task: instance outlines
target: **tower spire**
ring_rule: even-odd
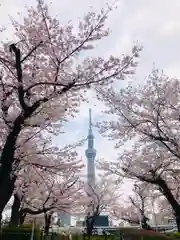
[[[90,108],[89,111],[89,124],[88,135],[87,140],[88,138],[88,147],[85,152],[87,160],[87,176],[88,184],[94,184],[95,180],[95,165],[94,163],[96,155],[96,150],[94,148],[94,137],[92,129],[92,115],[91,117],[92,112]]]
[[[91,114],[92,112],[90,107],[89,112],[89,133],[93,134],[92,133],[92,119]]]

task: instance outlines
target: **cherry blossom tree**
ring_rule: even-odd
[[[22,224],[27,214],[36,215],[43,213],[47,217],[51,216],[54,210],[59,211],[57,210],[69,211],[73,208],[79,199],[79,190],[82,188],[79,183],[79,174],[81,169],[83,165],[80,161],[70,161],[70,158],[66,159],[69,155],[67,153],[62,160],[59,156],[58,163],[60,165],[55,165],[56,161],[52,161],[53,157],[52,153],[49,158],[43,160],[43,168],[41,168],[41,160],[38,165],[29,160],[29,165],[26,163],[23,168],[19,171],[18,175],[18,179],[16,181],[16,187],[14,193],[14,202],[12,207],[11,224],[16,225]],[[68,152],[70,156],[70,149]],[[51,160],[53,163],[54,165],[51,164]],[[51,211],[50,215],[47,214]],[[50,222],[49,219],[46,223]]]
[[[76,211],[79,213],[85,213],[86,217],[85,218],[85,222],[86,232],[88,236],[92,235],[96,220],[98,216],[102,213],[107,213],[109,212],[112,205],[114,205],[117,200],[120,196],[117,186],[113,184],[111,180],[109,179],[102,178],[101,180],[97,180],[96,183],[92,184],[84,183],[84,196],[80,202],[79,208]]]
[[[169,78],[161,72],[157,70],[153,70],[151,74],[149,75],[145,84],[140,86],[135,86],[129,85],[128,87],[117,92],[112,88],[108,92],[101,90],[101,96],[109,106],[109,111],[106,112],[113,115],[114,121],[106,122],[101,127],[103,133],[116,141],[116,147],[118,148],[128,142],[128,143],[132,145],[132,149],[126,150],[120,154],[118,161],[115,163],[107,163],[103,166],[110,172],[118,175],[122,175],[155,185],[165,197],[173,209],[179,232],[180,230],[180,210],[179,197],[177,193],[179,182],[178,176],[180,160],[179,145],[179,132],[180,126],[179,115],[180,93],[179,95],[180,83],[179,79],[173,79]]]
[[[158,214],[161,216],[162,220],[163,221],[166,217],[166,219],[175,220],[175,215],[174,211],[172,207],[169,203],[166,197],[163,196],[165,195],[159,194],[158,198],[156,199],[157,213]],[[175,199],[179,202],[180,200],[179,196],[180,192],[179,183],[179,173],[178,176],[176,171],[176,174],[173,174],[172,177],[176,179],[176,181],[168,180],[168,184],[173,194],[174,197],[175,195]],[[175,171],[177,169],[174,169],[174,173]]]
[[[123,79],[127,76],[133,73],[137,64],[136,59],[138,56],[139,48],[134,46],[131,56],[109,57],[109,59],[105,59],[98,57],[93,57],[81,58],[83,52],[89,51],[95,49],[95,42],[103,38],[108,36],[109,32],[105,27],[105,23],[109,12],[112,9],[103,10],[98,14],[91,12],[87,13],[82,21],[79,22],[78,31],[74,31],[73,25],[69,24],[65,26],[61,26],[59,20],[49,15],[47,4],[39,0],[37,6],[33,6],[27,9],[27,14],[21,23],[15,20],[11,20],[14,27],[14,41],[3,42],[0,47],[0,85],[1,89],[0,93],[1,109],[0,121],[1,125],[1,132],[0,147],[1,151],[0,180],[0,190],[1,194],[0,203],[0,215],[13,193],[17,176],[12,169],[18,168],[21,148],[30,137],[37,134],[42,135],[44,129],[50,133],[58,134],[61,128],[56,124],[58,120],[61,126],[70,116],[74,116],[79,108],[81,100],[85,100],[86,92],[91,86],[92,89],[105,87],[110,84],[115,80]]]
[[[162,219],[167,218],[169,219],[170,217],[171,219],[174,218],[174,214],[173,210],[171,206],[168,202],[167,199],[162,196],[158,199],[158,200],[156,204],[157,204],[157,210],[158,208],[157,214],[159,214],[160,215]]]
[[[110,213],[112,218],[119,222],[120,220],[120,222],[124,221],[129,223],[131,224],[135,224],[139,225],[140,224],[139,219],[139,214],[136,207],[135,207],[128,201],[127,200],[123,206],[123,204],[119,204],[114,206],[113,205]]]
[[[151,229],[150,225],[148,223],[148,219],[149,221],[148,215],[150,212],[151,207],[150,204],[150,200],[149,191],[148,193],[149,186],[146,184],[141,184],[143,183],[137,184],[135,182],[133,190],[133,194],[129,197],[129,201],[128,201],[124,204],[119,204],[112,207],[111,213],[113,217],[117,220],[122,220],[127,222],[131,224],[135,224],[140,225],[144,229]]]

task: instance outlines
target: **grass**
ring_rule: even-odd
[[[120,230],[113,233],[117,238],[120,234],[120,232],[123,233],[124,237],[128,239],[129,240],[142,240],[140,239],[147,240],[156,240],[154,239],[161,240],[170,240],[175,239],[174,237],[170,236],[168,236],[164,234],[149,230],[138,229],[134,228],[120,228],[122,229],[118,229]]]
[[[145,230],[141,229],[142,230],[135,228],[120,228],[119,230],[113,231],[108,231],[112,234],[107,236],[93,235],[93,236],[89,238],[92,240],[120,240],[120,233],[123,233],[124,239],[125,240],[175,240],[180,239],[180,235],[176,236],[172,234],[171,235],[167,234],[164,234],[149,230]],[[83,235],[75,234],[76,235],[72,235],[72,240],[84,240],[84,239]],[[69,240],[68,236],[64,236],[63,238],[62,236],[58,239],[65,240]],[[89,240],[88,235],[87,237],[86,235],[85,240]]]

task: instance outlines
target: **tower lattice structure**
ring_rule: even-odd
[[[87,182],[89,186],[93,187],[95,184],[95,163],[96,151],[94,147],[94,137],[92,129],[92,118],[91,114],[92,112],[90,108],[89,110],[89,126],[88,135],[87,140],[88,138],[88,147],[85,152],[85,153],[87,160]]]

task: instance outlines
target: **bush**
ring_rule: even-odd
[[[0,235],[0,240],[29,240],[31,237],[32,225],[23,225],[25,226],[17,227],[9,227],[7,226],[2,228]],[[34,234],[34,240],[40,240],[41,238],[41,231],[39,229],[35,229]]]
[[[94,235],[89,238],[86,234],[85,239],[86,240],[90,240],[88,239],[93,240],[115,240],[115,236],[114,235],[110,235],[106,237],[102,235]],[[72,236],[72,240],[84,240],[84,236],[81,234],[82,235],[74,234]]]
[[[180,239],[180,233],[178,232],[174,232],[176,233],[167,233],[166,235],[175,239]]]
[[[51,232],[49,235],[49,239],[52,240],[69,240],[69,237],[67,236],[63,236],[62,234],[54,232]]]
[[[120,235],[120,232],[124,234],[125,238],[136,240],[171,240],[176,238],[173,238],[164,234],[156,232],[151,230],[147,230],[132,228],[122,228],[118,230],[120,231],[116,231],[115,235],[117,236]]]
[[[173,238],[174,236],[175,238],[180,239],[180,233],[178,232],[177,232],[173,234]]]

